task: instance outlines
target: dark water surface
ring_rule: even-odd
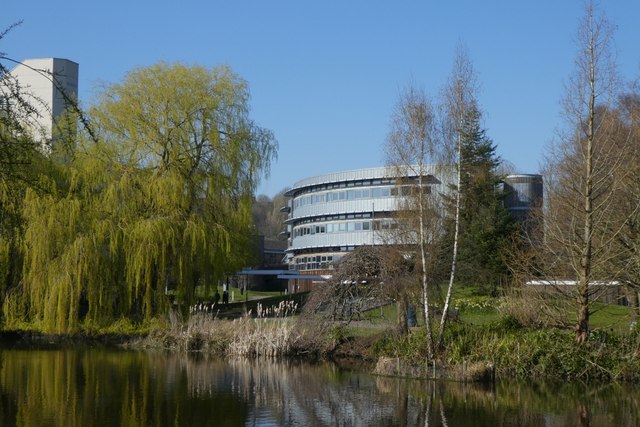
[[[503,381],[493,386],[432,382],[372,376],[364,373],[338,368],[331,364],[212,359],[201,356],[93,348],[89,349],[36,350],[0,349],[0,426],[371,426],[640,426],[640,388],[611,384],[597,386],[521,384]]]

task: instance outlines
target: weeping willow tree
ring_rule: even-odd
[[[108,87],[88,113],[95,138],[81,133],[73,144],[61,144],[53,160],[60,164],[60,179],[52,181],[46,196],[29,190],[25,202],[25,265],[21,287],[5,301],[4,308],[8,321],[33,323],[48,331],[63,332],[75,329],[82,324],[103,325],[123,316],[138,321],[147,321],[167,308],[167,293],[174,294],[179,302],[192,302],[196,285],[210,286],[241,267],[248,257],[252,199],[260,178],[266,174],[276,154],[277,145],[271,132],[257,126],[249,117],[249,93],[247,83],[225,66],[208,70],[204,67],[162,63],[130,72],[122,83]]]
[[[13,285],[21,280],[24,238],[24,223],[22,215],[24,195],[28,187],[40,188],[40,174],[47,163],[38,149],[39,145],[32,139],[26,125],[29,119],[37,115],[37,108],[33,106],[17,81],[3,61],[7,60],[6,54],[0,51],[0,304],[12,289]],[[21,23],[17,23],[0,32],[0,42],[14,28]]]

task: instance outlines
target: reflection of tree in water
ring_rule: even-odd
[[[638,390],[620,385],[582,386],[567,384],[519,384],[511,382],[499,382],[495,387],[460,383],[439,383],[373,376],[339,369],[332,365],[245,359],[225,361],[201,356],[88,349],[84,350],[6,350],[0,351],[0,425],[42,426],[47,425],[81,426],[92,425],[136,426],[193,425],[239,426],[249,425],[370,426],[418,425],[423,426],[566,426],[640,425],[640,402]]]
[[[224,362],[218,360],[186,359],[190,393],[200,397],[211,396],[223,389],[246,401],[250,412],[247,417],[249,421],[267,419],[282,425],[324,426],[329,425],[378,426],[395,425],[448,426],[493,426],[498,425],[539,426],[581,426],[637,425],[639,405],[623,388],[608,386],[604,389],[591,388],[589,401],[584,401],[585,391],[576,385],[499,383],[495,386],[459,383],[440,383],[374,376],[341,370],[330,364],[314,364],[241,359]],[[611,396],[618,396],[612,402]],[[611,412],[612,405],[617,409]]]
[[[364,374],[346,373],[329,364],[313,364],[290,362],[276,362],[264,360],[232,360],[227,363],[191,359],[187,371],[190,392],[196,395],[211,395],[216,392],[216,387],[226,389],[249,402],[253,413],[249,415],[249,419],[259,419],[266,418],[275,420],[282,425],[290,424],[312,426],[337,425],[369,426],[374,425],[396,425],[395,403],[377,391],[374,377]],[[225,372],[221,376],[219,370],[211,367],[216,365]]]

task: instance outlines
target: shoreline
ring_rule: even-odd
[[[492,330],[491,338],[473,330],[478,341],[468,341],[465,345],[475,351],[452,358],[456,343],[452,343],[436,360],[428,360],[419,350],[420,330],[414,331],[399,341],[389,330],[363,337],[343,332],[331,338],[331,331],[304,333],[294,329],[300,325],[290,322],[266,322],[248,318],[248,321],[217,321],[214,326],[208,323],[198,324],[202,329],[182,324],[177,326],[136,333],[79,332],[71,334],[50,334],[29,330],[0,330],[0,347],[8,349],[48,349],[94,347],[107,347],[141,351],[160,351],[234,357],[322,361],[330,361],[340,366],[382,376],[465,382],[493,383],[503,380],[541,380],[600,384],[613,382],[635,384],[640,383],[640,356],[629,347],[635,336],[614,338],[603,336],[579,347],[559,331],[519,329],[499,334]],[[237,345],[239,335],[246,344],[239,351]],[[290,341],[277,342],[288,334]],[[477,347],[476,342],[484,342],[482,348]]]

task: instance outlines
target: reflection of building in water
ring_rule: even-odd
[[[343,370],[329,364],[286,361],[208,358],[204,353],[128,351],[102,348],[48,349],[3,348],[1,353],[0,388],[3,392],[0,425],[33,425],[84,426],[165,426],[254,425],[303,426],[409,426],[477,425],[564,426],[568,425],[619,426],[640,425],[636,403],[640,398],[640,392],[632,384],[595,388],[581,382],[567,383],[558,388],[557,382],[524,383],[516,381],[498,381],[492,384],[420,381],[403,378],[374,376],[352,370]],[[600,366],[586,365],[582,377],[602,375]]]
[[[398,425],[398,410],[408,411],[407,415],[417,420],[422,416],[423,410],[414,403],[405,408],[398,408],[393,398],[379,392],[377,377],[366,374],[351,373],[344,375],[332,364],[309,365],[296,362],[240,359],[222,361],[190,358],[184,358],[190,394],[199,399],[222,395],[230,392],[239,399],[247,401],[248,416],[246,425],[274,424],[279,425],[323,426],[344,425],[359,426]],[[394,387],[393,396],[398,391]]]

